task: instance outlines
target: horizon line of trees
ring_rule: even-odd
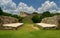
[[[40,23],[41,22],[43,18],[55,16],[53,15],[60,15],[60,13],[55,13],[53,14],[48,11],[44,12],[41,14],[39,16],[37,12],[33,12],[33,14],[36,14],[30,19],[35,23]],[[5,16],[9,16],[19,19],[19,21],[22,21],[23,18],[17,15],[15,15],[3,12],[1,8],[0,9],[0,17],[1,15]]]
[[[32,21],[35,23],[40,23],[41,22],[43,18],[55,16],[53,15],[60,15],[60,13],[55,13],[53,14],[48,11],[44,12],[40,15],[36,15],[38,14],[35,12],[33,14],[37,14],[35,15],[32,17]]]
[[[8,16],[13,17],[18,19],[20,23],[22,21],[22,17],[21,17],[17,15],[10,14],[2,11],[1,7],[0,10],[0,16]]]

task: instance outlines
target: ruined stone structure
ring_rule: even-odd
[[[49,17],[42,19],[41,23],[53,24],[57,25],[57,28],[60,28],[60,15],[55,15],[57,16]]]
[[[13,17],[7,16],[0,16],[0,29],[11,29],[16,28],[12,26],[17,26],[16,27],[17,29],[20,25],[18,19]],[[7,27],[6,25],[7,23]],[[16,23],[17,23],[18,24],[16,24]],[[4,27],[4,25],[5,25],[5,26]],[[14,25],[14,24],[15,24],[15,25]]]
[[[18,23],[19,22],[17,18],[12,17],[8,16],[0,16],[0,25],[5,24],[16,23]]]
[[[24,17],[28,16],[29,15],[25,12],[20,12],[19,16]]]

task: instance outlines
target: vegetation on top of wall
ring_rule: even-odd
[[[20,16],[7,13],[3,12],[1,8],[0,9],[0,17],[1,15],[4,16],[8,16],[13,17],[18,19],[20,23],[22,21],[22,17],[20,17]]]
[[[47,12],[43,12],[39,17],[38,15],[38,13],[37,15],[34,11],[34,15],[35,13],[36,15],[32,17],[32,21],[35,23],[40,23],[41,22],[43,18],[55,16],[53,15],[60,15],[60,13],[53,13],[55,14],[48,12],[50,11],[45,11]]]
[[[60,15],[60,13],[53,13],[55,14],[48,12],[50,11],[46,11],[46,12],[41,13],[43,14],[38,14],[37,12],[33,12],[34,15],[31,20],[35,23],[37,23],[41,22],[43,18],[55,16],[53,15]],[[22,17],[20,17],[20,16],[7,13],[3,12],[1,8],[0,9],[0,17],[1,15],[5,16],[9,16],[19,19],[19,21],[22,21]]]

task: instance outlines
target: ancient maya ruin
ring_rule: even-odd
[[[48,28],[46,29],[52,28],[56,28],[54,29],[59,28],[60,28],[60,15],[58,15],[51,17],[47,17],[43,19],[42,19],[41,23],[37,23],[36,25],[38,25],[42,27],[43,28]]]

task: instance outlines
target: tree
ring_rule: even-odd
[[[1,6],[0,8],[0,12],[2,12]]]
[[[2,9],[1,8],[0,6],[0,15],[4,14],[3,13]]]
[[[53,15],[48,11],[44,12],[43,11],[42,15],[38,15],[37,14],[36,12],[32,13],[37,15],[34,15],[32,18],[32,20],[34,23],[38,23],[41,22],[43,18],[47,17],[51,17]]]
[[[44,11],[40,17],[40,22],[41,22],[43,18],[50,17],[52,17],[54,15],[52,14],[48,11],[45,12]]]
[[[37,12],[33,12],[33,14],[39,14]]]
[[[36,15],[32,17],[32,21],[35,23],[39,23],[40,21],[40,16]]]
[[[52,16],[50,12],[48,11],[44,12],[43,12],[42,16],[45,17],[51,17]]]

